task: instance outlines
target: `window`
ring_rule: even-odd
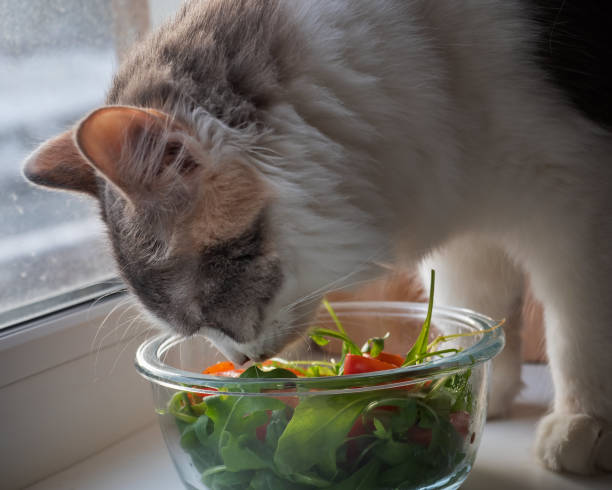
[[[88,111],[102,103],[119,56],[150,24],[156,25],[178,5],[180,0],[30,0],[24,1],[0,2],[0,167],[0,390],[2,426],[0,449],[3,459],[1,488],[23,488],[114,443],[154,420],[149,386],[133,369],[134,350],[151,327],[139,319],[138,312],[124,295],[112,295],[96,302],[106,292],[120,288],[94,201],[84,197],[34,188],[21,177],[22,159],[41,142],[71,126]]]
[[[26,182],[21,175],[21,166],[24,159],[39,143],[69,127],[90,110],[102,103],[120,52],[148,26],[149,12],[146,0],[112,0],[89,2],[78,0],[30,0],[26,2],[4,2],[0,23],[0,64],[3,68],[0,77],[0,178],[0,329],[91,298],[120,287],[97,214],[96,203],[87,197],[39,189]],[[153,8],[156,18],[161,16],[159,8]],[[166,11],[172,2],[164,2]]]

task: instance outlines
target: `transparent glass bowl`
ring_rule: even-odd
[[[144,342],[137,352],[136,365],[140,373],[151,381],[155,406],[167,447],[183,483],[190,489],[293,489],[330,488],[336,490],[359,488],[458,488],[468,475],[474,461],[485,421],[490,360],[503,349],[504,339],[502,328],[484,332],[496,324],[491,319],[466,309],[434,308],[430,341],[439,335],[470,334],[439,345],[439,349],[461,348],[461,352],[414,366],[361,374],[312,378],[232,378],[198,374],[205,368],[224,359],[202,336],[183,338],[171,335],[161,335]],[[404,355],[417,337],[427,313],[427,304],[392,302],[345,302],[332,305],[348,334],[361,345],[367,338],[389,334],[384,351]],[[280,354],[283,359],[292,360],[339,358],[339,344],[330,343],[323,348],[302,343]],[[332,327],[331,319],[322,315],[315,321],[318,326]]]

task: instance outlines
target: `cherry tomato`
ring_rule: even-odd
[[[380,352],[378,356],[373,357],[369,354],[364,354],[364,357],[375,359],[395,365],[396,367],[400,367],[404,362],[404,358],[398,355],[385,352]]]
[[[370,442],[366,439],[351,439],[361,435],[372,433],[374,426],[372,420],[367,420],[365,423],[361,414],[355,421],[347,436],[349,440],[347,444],[346,455],[349,462],[355,461],[365,446],[364,444]]]
[[[187,395],[192,405],[201,403],[204,398],[209,396],[213,396],[213,394],[196,393],[188,392]],[[209,387],[206,389],[217,391],[215,388]],[[194,388],[199,388],[196,386],[194,386]]]
[[[397,365],[382,361],[375,358],[365,357],[361,355],[348,354],[345,356],[344,367],[344,374],[348,375],[351,374],[355,374],[371,372],[385,370],[394,369],[398,367]]]
[[[465,411],[458,411],[450,414],[449,418],[451,423],[454,427],[457,432],[464,437],[468,434],[469,430],[470,418],[470,414]]]
[[[267,433],[267,429],[272,412],[269,410],[267,410],[268,421],[264,424],[260,426],[258,426],[255,430],[255,434],[258,440],[262,442],[265,442],[266,437]]]
[[[428,428],[423,428],[416,426],[411,427],[407,432],[408,439],[412,441],[425,447],[428,447],[431,442],[432,438],[432,430]]]

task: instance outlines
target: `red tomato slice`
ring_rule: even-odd
[[[368,434],[372,432],[374,428],[373,422],[369,420],[364,423],[364,418],[360,415],[355,421],[347,436],[349,438],[353,438],[364,434]],[[356,460],[360,453],[364,448],[364,440],[349,440],[347,446],[347,460],[352,462]]]
[[[256,438],[261,442],[265,442],[266,437],[267,433],[267,424],[260,426],[255,429]]]
[[[268,421],[264,424],[260,426],[258,426],[255,430],[255,434],[258,440],[262,442],[265,442],[266,437],[267,433],[267,429],[272,412],[269,410],[267,410]]]
[[[432,438],[432,430],[428,428],[422,428],[417,426],[413,426],[407,431],[407,435],[410,440],[427,448],[431,442]]]
[[[454,427],[457,432],[464,437],[468,435],[469,429],[470,419],[470,415],[467,411],[452,412],[449,417],[451,423]]]
[[[400,367],[404,362],[404,358],[398,355],[385,352],[380,352],[378,356],[373,357],[369,354],[365,353],[364,357],[375,359],[395,365],[396,367]]]
[[[382,361],[375,358],[365,357],[361,355],[348,354],[345,356],[344,367],[344,374],[348,375],[351,374],[355,374],[371,372],[385,370],[394,369],[398,367],[397,365]]]
[[[203,398],[210,396],[214,396],[212,394],[196,393],[188,392],[187,395],[189,399],[191,404],[198,404],[202,402]],[[209,387],[207,388],[211,390],[217,391],[215,388]],[[194,388],[199,388],[196,386],[194,386]]]
[[[207,395],[196,393],[187,392],[187,396],[191,404],[197,404],[201,402],[203,397]]]

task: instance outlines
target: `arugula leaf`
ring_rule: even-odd
[[[276,475],[273,471],[259,470],[252,479],[248,488],[250,490],[307,490],[312,488],[311,486],[307,486],[289,481]]]
[[[268,447],[274,450],[278,444],[278,440],[288,425],[289,420],[285,410],[277,410],[272,413],[270,417],[266,432],[265,443]]]
[[[181,434],[180,441],[179,441],[182,448],[187,450],[192,448],[198,445],[198,439],[194,428],[194,424],[191,424],[184,428]]]
[[[415,424],[418,417],[416,401],[408,398],[409,402],[400,407],[399,413],[395,416],[391,418],[391,428],[394,434],[402,435]]]
[[[181,391],[174,394],[170,400],[168,404],[168,410],[175,418],[180,420],[186,423],[193,423],[198,419],[194,415],[187,396],[185,392]]]
[[[337,484],[330,487],[330,490],[367,490],[378,487],[379,483],[378,481],[379,471],[381,466],[380,462],[375,459],[373,459],[362,467],[348,478]]]
[[[339,332],[345,335],[346,335],[346,331],[344,329],[335,312],[328,301],[325,299],[322,300],[323,304],[326,309],[333,320]]]
[[[330,481],[312,473],[305,474],[301,473],[293,473],[290,477],[293,481],[307,485],[311,488],[311,487],[322,488],[328,488],[330,484]]]
[[[286,475],[306,472],[317,466],[326,477],[333,478],[337,470],[336,459],[336,451],[343,444],[355,420],[366,406],[379,395],[375,393],[357,393],[357,394],[323,396],[312,396],[302,401],[295,409],[294,414],[279,440],[274,459],[278,469],[281,473]]]
[[[246,446],[249,436],[245,434],[238,436],[228,431],[224,431],[221,437],[220,443],[221,449],[220,453],[227,470],[234,472],[246,470],[252,470],[270,468],[270,463],[262,458],[250,448]]]
[[[284,409],[285,405],[279,400],[271,397],[251,396],[238,396],[217,395],[205,398],[207,416],[214,424],[211,432],[207,426],[208,437],[204,443],[209,447],[215,448],[220,455],[223,448],[229,441],[226,437],[222,439],[223,433],[227,431],[233,434],[248,434],[251,438],[255,439],[255,429],[268,421],[268,411]]]
[[[426,458],[414,458],[410,456],[397,465],[390,468],[385,468],[379,476],[378,485],[384,488],[413,488],[418,487],[422,488],[425,481],[424,476],[428,468],[424,463],[427,461]]]
[[[382,439],[390,439],[391,437],[391,433],[387,430],[379,419],[375,418],[374,417],[373,422],[375,429],[373,433],[377,438]]]
[[[211,468],[203,472],[201,479],[206,486],[214,490],[221,490],[232,489],[238,487],[245,487],[252,478],[253,472],[249,471],[234,472],[230,471],[223,465],[219,465]]]
[[[258,396],[240,396],[236,401],[226,419],[223,425],[223,429],[235,434],[245,434],[250,433],[254,435],[255,429],[268,421],[268,415],[267,411],[271,411],[285,409],[285,404],[281,401],[275,398]]]
[[[326,345],[327,342],[321,344],[321,340],[325,337],[329,337],[338,339],[343,342],[343,349],[346,349],[346,352],[357,355],[361,355],[361,351],[358,347],[346,333],[320,327],[315,327],[308,335],[320,345]]]
[[[329,343],[329,339],[328,339],[321,335],[311,332],[309,336],[314,342],[320,346],[325,346]]]
[[[348,336],[335,312],[328,301],[324,298],[323,304],[336,325],[337,331],[325,328],[316,327],[309,332],[309,335],[312,340],[319,345],[323,346],[329,343],[328,337],[335,338],[342,341],[342,349],[341,358],[339,362],[335,364],[334,374],[342,374],[342,369],[345,357],[347,353],[358,355],[361,355],[361,351],[352,339]]]
[[[390,335],[389,331],[382,337],[375,337],[368,339],[361,349],[361,353],[368,353],[372,357],[376,358],[384,349],[385,341]]]
[[[205,398],[207,416],[213,421],[213,430],[208,439],[209,443],[213,446],[218,447],[218,442],[226,424],[228,418],[232,412],[233,407],[239,398],[233,396],[223,395],[216,395]]]
[[[195,434],[200,444],[204,445],[208,444],[209,440],[209,436],[212,432],[212,426],[213,424],[209,417],[202,415],[198,419],[192,426]]]
[[[199,445],[187,450],[187,451],[191,457],[194,464],[198,470],[198,471],[202,472],[206,470],[212,466],[216,465],[220,463],[220,459],[216,451],[208,447]]]
[[[262,370],[257,365],[253,365],[240,374],[239,378],[297,378],[296,374],[286,369],[280,368],[275,368],[271,370]]]
[[[374,449],[374,453],[381,461],[390,466],[394,466],[414,460],[424,459],[427,450],[418,444],[411,442],[399,442],[389,438],[387,441]]]
[[[471,375],[471,369],[468,369],[461,373],[457,373],[449,377],[444,386],[445,390],[455,394],[455,401],[450,410],[454,412],[459,411],[465,411],[471,414],[473,409],[472,396],[472,390],[469,382]]]
[[[427,352],[429,335],[433,305],[435,278],[435,272],[432,268],[431,272],[430,291],[427,315],[419,335],[415,343],[408,353],[402,366],[413,364],[419,362],[419,358],[424,356]]]

